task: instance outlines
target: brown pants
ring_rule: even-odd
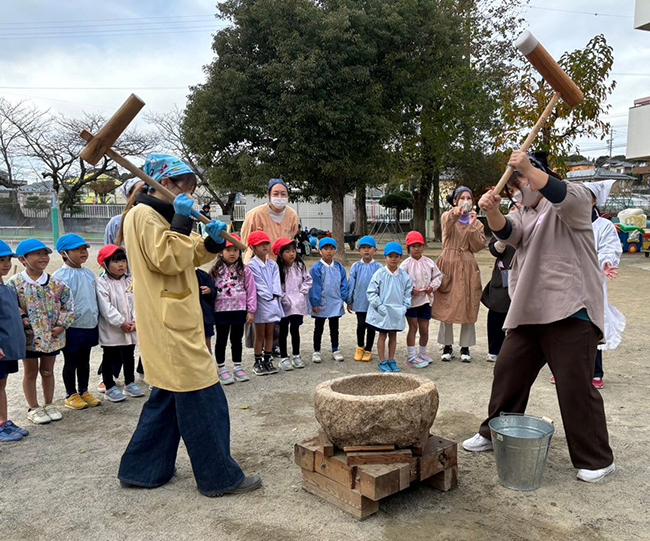
[[[498,416],[500,412],[517,413],[525,412],[531,388],[541,368],[547,363],[555,376],[557,393],[571,459],[575,468],[593,470],[608,467],[613,461],[613,454],[609,444],[603,400],[598,390],[592,384],[599,331],[596,326],[589,322],[575,318],[568,319],[544,325],[523,325],[508,332],[494,369],[494,378],[488,412],[489,417],[482,423],[479,433],[490,440],[489,420]]]

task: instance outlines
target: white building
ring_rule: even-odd
[[[650,0],[636,0],[635,9],[634,25],[636,29],[650,31]]]
[[[627,159],[632,159],[643,160],[650,159],[650,96],[642,99],[635,100],[634,105],[629,112],[627,144]],[[634,27],[639,30],[650,31],[650,0],[636,0],[635,7]]]

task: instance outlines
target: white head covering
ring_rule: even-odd
[[[124,198],[124,199],[128,201],[136,183],[142,182],[138,177],[126,180],[118,189],[120,193]]]
[[[596,202],[597,206],[603,206],[606,202],[609,196],[609,194],[615,182],[617,182],[617,179],[612,179],[608,180],[595,182],[588,182],[584,183],[585,187],[586,187],[593,193],[596,198]]]

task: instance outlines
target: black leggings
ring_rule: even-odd
[[[366,324],[366,320],[367,312],[356,312],[357,322],[357,346],[369,352],[372,351],[375,337],[375,328]]]
[[[62,374],[64,383],[66,390],[66,398],[78,392],[80,395],[88,390],[90,367],[90,362],[91,348],[81,348],[74,352],[63,352],[64,356],[64,365]],[[78,387],[74,384],[78,383]]]
[[[135,345],[125,345],[121,346],[102,346],[103,351],[102,368],[102,379],[107,391],[115,385],[114,377],[117,377],[116,371],[118,375],[120,367],[123,367],[124,379],[125,386],[134,382],[134,368],[135,362],[134,357]]]
[[[216,360],[219,367],[224,367],[226,359],[226,351],[229,334],[230,336],[232,360],[235,365],[240,365],[242,362],[242,340],[244,332],[244,324],[216,324],[216,332],[215,355]]]
[[[493,311],[489,309],[487,319],[488,343],[489,347],[488,350],[491,355],[497,355],[499,354],[506,335],[503,327],[507,314]]]
[[[321,348],[321,342],[326,320],[329,320],[329,326],[332,350],[338,350],[339,344],[339,321],[340,317],[332,317],[328,318],[314,317],[315,323],[313,338],[314,350],[316,352],[320,352]]]
[[[300,355],[300,327],[303,322],[303,316],[295,314],[286,317],[281,320],[279,325],[280,329],[279,344],[281,357],[284,358],[288,357],[287,339],[289,332],[291,333],[292,349],[292,355]]]

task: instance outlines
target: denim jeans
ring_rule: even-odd
[[[204,389],[190,392],[174,392],[153,388],[148,400],[144,405],[135,431],[122,458],[118,476],[120,480],[128,484],[149,488],[156,488],[168,482],[173,477],[176,458],[181,436],[185,443],[199,491],[205,495],[213,496],[236,487],[244,480],[244,473],[230,454],[230,427],[228,405],[220,383]]]

